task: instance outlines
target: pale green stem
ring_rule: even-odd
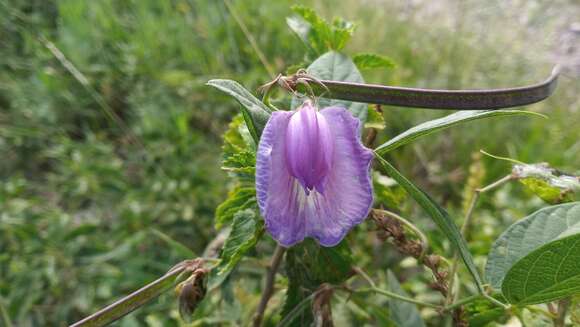
[[[472,220],[473,212],[481,194],[487,192],[503,185],[513,179],[512,175],[508,175],[484,187],[475,190],[469,206],[463,223],[460,230],[462,236],[465,237]],[[449,277],[449,288],[447,296],[446,303],[449,304],[453,302],[454,297],[456,298],[459,294],[460,289],[457,290],[456,294],[454,294],[453,289],[455,277],[458,267],[458,256],[456,252],[454,253],[453,259]],[[492,302],[496,301],[495,298]],[[484,293],[484,297],[486,297]]]

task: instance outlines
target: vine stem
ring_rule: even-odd
[[[489,191],[499,187],[514,179],[512,175],[508,175],[482,188],[475,189],[463,223],[460,230],[461,235],[465,237],[470,225],[473,216],[473,212],[476,206],[481,194]],[[455,277],[458,267],[458,256],[456,252],[453,257],[452,264],[449,277],[449,289],[446,301],[446,304],[451,304],[456,296],[459,294],[459,289],[454,295],[453,289]],[[501,303],[505,308],[505,304],[499,302],[491,297],[484,293],[481,295],[496,304]]]
[[[253,326],[257,327],[261,326],[264,314],[267,307],[269,301],[271,297],[274,292],[274,285],[276,274],[285,252],[286,248],[280,245],[278,245],[275,250],[270,264],[268,270],[264,290],[259,304],[256,312],[253,318]]]
[[[442,309],[442,307],[436,304],[425,302],[408,297],[386,290],[380,288],[376,286],[376,285],[369,275],[360,268],[358,267],[354,267],[353,270],[355,272],[365,280],[370,286],[369,288],[365,288],[354,290],[350,290],[351,292],[360,294],[369,293],[375,293],[399,300],[423,306],[438,309]]]
[[[564,327],[565,325],[565,317],[571,302],[570,298],[561,299],[558,303],[557,316],[553,319],[554,327]]]

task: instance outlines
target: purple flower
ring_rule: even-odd
[[[372,205],[372,185],[370,175],[370,164],[373,157],[372,151],[362,145],[360,139],[360,122],[345,109],[340,107],[328,107],[319,111],[307,100],[297,111],[277,111],[273,113],[264,130],[259,143],[256,168],[256,184],[258,203],[266,224],[266,228],[281,245],[288,247],[300,242],[306,237],[314,237],[322,246],[333,246],[339,243],[350,229],[365,219]]]

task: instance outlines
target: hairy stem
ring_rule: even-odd
[[[275,250],[267,273],[265,286],[256,312],[253,318],[253,326],[257,327],[261,326],[264,314],[268,303],[274,291],[274,284],[277,271],[281,262],[286,249],[282,246],[278,245]]]

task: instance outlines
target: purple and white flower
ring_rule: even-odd
[[[372,205],[372,183],[370,175],[370,168],[373,152],[363,146],[360,140],[360,123],[347,109],[340,107],[328,107],[319,111],[310,101],[306,101],[297,111],[277,111],[273,113],[264,130],[259,143],[256,168],[256,186],[258,203],[269,233],[282,245],[288,247],[300,242],[306,237],[316,238],[322,246],[334,246],[342,240],[350,229],[365,219]]]

